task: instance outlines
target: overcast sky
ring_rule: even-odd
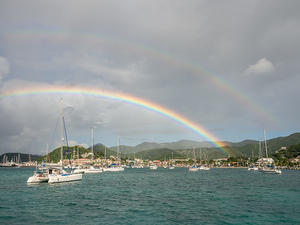
[[[139,97],[163,106],[202,126],[221,140],[232,141],[240,141],[244,139],[263,139],[263,129],[266,128],[268,138],[283,136],[299,131],[300,57],[300,1],[266,1],[190,1],[173,0],[167,1],[89,1],[29,1],[0,0],[0,93],[25,87],[71,85],[96,88],[120,92]],[[58,133],[55,129],[59,113],[59,99],[63,97],[66,110],[66,122],[71,144],[91,145],[91,127],[95,127],[95,143],[102,143],[109,146],[116,145],[117,136],[121,138],[121,144],[135,145],[145,141],[166,142],[186,139],[205,141],[203,137],[197,135],[185,127],[164,116],[136,106],[119,101],[82,95],[43,94],[34,96],[0,97],[0,153],[17,152],[44,153],[47,145],[54,147],[58,140]]]

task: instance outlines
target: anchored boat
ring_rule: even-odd
[[[61,122],[61,162],[60,160],[61,167],[59,170],[55,171],[51,174],[49,174],[49,178],[48,183],[57,183],[75,181],[82,180],[82,174],[80,173],[77,174],[73,173],[69,173],[64,170],[63,169],[63,149],[64,141],[66,137],[66,142],[68,151],[69,151],[67,134],[66,129],[65,122],[63,114],[62,106],[62,102],[61,104],[60,116]]]

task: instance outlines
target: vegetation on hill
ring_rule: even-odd
[[[110,156],[117,156],[117,152],[112,150],[111,149],[107,147],[102,144],[96,144],[98,145],[94,145],[93,149],[95,156],[95,157],[100,158],[98,157],[103,158],[105,157],[105,147],[106,149],[106,157],[108,158]],[[91,147],[87,150],[89,150],[90,153],[91,151]]]
[[[133,159],[135,154],[136,158],[153,160],[157,159],[162,160],[171,158],[173,152],[173,157],[179,159],[194,159],[194,155],[192,145],[199,145],[195,147],[196,159],[208,160],[220,158],[230,158],[237,160],[243,160],[247,158],[257,159],[259,154],[259,141],[247,140],[236,143],[225,142],[229,145],[223,147],[222,149],[211,147],[202,147],[208,144],[206,143],[185,140],[179,142],[165,143],[161,144],[146,142],[136,146],[120,146],[120,153],[123,159]],[[299,156],[300,133],[295,133],[286,137],[281,137],[268,140],[267,143],[269,156],[275,157],[279,161],[281,160],[285,162],[290,158],[298,154]],[[98,144],[93,146],[95,157],[99,157],[104,158],[106,148],[106,157],[117,156],[117,147],[113,147],[109,148],[104,146],[103,144]],[[58,162],[60,159],[60,148],[57,148],[48,154],[48,156],[43,156],[31,155],[32,161],[38,160],[39,161]],[[69,146],[70,158],[76,159],[78,154],[81,159],[84,154],[91,152],[91,147],[87,149],[81,146],[75,146],[70,148]],[[67,147],[63,147],[63,158],[68,160],[69,156]],[[9,161],[14,157],[18,156],[19,153],[6,153]],[[282,147],[287,147],[288,151],[274,154],[274,153]],[[28,154],[21,154],[21,161],[28,161]],[[262,146],[262,156],[265,156],[264,144]],[[4,155],[0,155],[0,160],[2,161]],[[176,147],[176,143],[179,145]],[[201,150],[201,156],[200,153],[200,148]]]
[[[293,145],[289,147],[286,149],[282,149],[272,154],[272,158],[274,158],[277,165],[286,165],[293,166],[294,163],[290,161],[292,160],[289,159],[298,158],[296,157],[300,156],[300,144],[296,144],[298,145]]]
[[[69,150],[65,145],[63,148],[63,159],[69,159],[69,152],[70,154],[70,158],[76,159],[77,158],[77,154],[79,153],[79,157],[82,157],[83,154],[90,152],[89,150],[81,146],[77,146],[69,147]],[[61,158],[61,154],[60,152],[61,148],[59,147],[54,150],[47,155],[45,155],[38,160],[41,161],[46,161],[55,163],[59,162]]]
[[[36,161],[43,156],[39,155],[32,155],[31,153],[29,157],[29,154],[17,153],[5,153],[0,156],[0,161],[2,164],[4,155],[6,155],[8,161],[12,161],[11,160],[15,161],[19,156],[20,154],[20,158],[21,162],[28,162],[31,157],[31,161]]]

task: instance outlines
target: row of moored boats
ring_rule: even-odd
[[[27,183],[42,183],[46,182],[51,183],[58,183],[76,181],[82,180],[82,175],[85,174],[95,174],[105,172],[117,172],[124,171],[124,167],[113,165],[115,166],[101,168],[92,166],[90,166],[83,168],[76,168],[70,172],[68,172],[64,169],[61,167],[46,167],[48,166],[40,167],[36,167],[36,169],[34,172],[33,176],[29,177],[27,181]]]

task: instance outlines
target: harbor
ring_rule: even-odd
[[[107,172],[96,174],[89,174],[83,175],[82,180],[70,183],[29,185],[24,181],[32,174],[32,168],[0,168],[1,179],[7,182],[0,182],[1,196],[0,208],[1,206],[0,224],[7,224],[143,224],[267,224],[272,224],[280,222],[280,224],[298,224],[300,219],[295,210],[300,207],[300,182],[300,171],[285,170],[283,175],[279,176],[274,174],[251,173],[245,168],[225,169],[213,168],[209,171],[203,171],[195,173],[189,172],[187,168],[176,168],[172,170],[159,167],[156,171],[148,168],[125,168],[124,172],[113,173]]]
[[[22,1],[0,0],[0,225],[115,225],[300,225],[300,88],[300,0],[241,1],[177,0],[156,1],[124,0],[106,1]]]

